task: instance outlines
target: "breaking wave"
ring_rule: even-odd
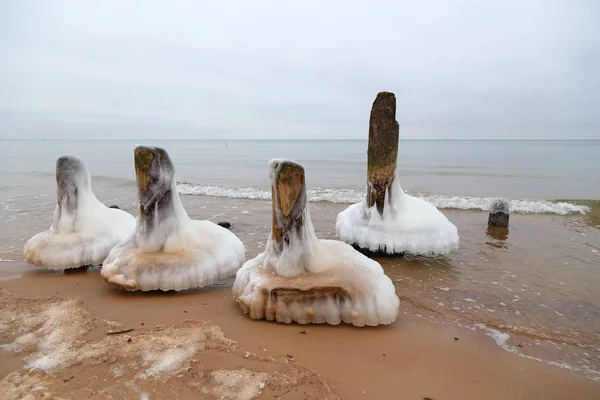
[[[200,185],[189,183],[179,183],[177,192],[182,195],[198,195],[244,199],[271,200],[271,192],[261,188],[241,187],[227,187],[208,185]],[[564,201],[557,202],[529,199],[510,199],[510,212],[525,214],[545,213],[563,215],[574,213],[580,213],[584,214],[589,211],[589,207]],[[439,208],[446,209],[479,210],[488,211],[492,202],[496,198],[490,197],[457,196],[434,194],[423,194],[406,192],[414,196],[424,199]],[[309,201],[316,202],[322,201],[335,203],[350,204],[362,201],[365,195],[364,189],[335,188],[316,188],[307,190]]]

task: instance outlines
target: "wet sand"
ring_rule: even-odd
[[[307,367],[310,377],[286,394],[284,390],[265,390],[258,398],[327,398],[328,391],[343,399],[375,398],[380,399],[465,399],[469,398],[504,399],[565,399],[594,398],[600,395],[600,385],[590,380],[576,377],[565,370],[515,356],[502,350],[489,338],[477,332],[450,324],[442,324],[411,316],[410,304],[403,303],[403,311],[396,322],[390,326],[374,328],[288,325],[249,320],[232,300],[230,288],[225,285],[178,293],[127,293],[104,284],[97,269],[66,274],[38,270],[18,263],[12,263],[2,269],[2,288],[15,295],[29,297],[53,297],[82,299],[84,308],[96,319],[120,322],[122,329],[134,329],[119,335],[122,339],[114,352],[119,353],[118,346],[127,346],[128,338],[151,331],[158,326],[184,329],[188,320],[203,321],[219,326],[225,337],[238,343],[238,353],[214,350],[195,354],[189,371],[181,372],[166,379],[166,387],[159,378],[132,379],[137,389],[153,398],[165,398],[176,393],[182,398],[212,397],[189,386],[201,371],[250,369],[260,372],[267,369],[284,373],[290,364]],[[119,367],[109,357],[102,366],[75,365],[56,372],[57,383],[51,385],[56,395],[68,398],[104,398],[102,391],[113,392],[102,388],[121,382],[112,369]],[[1,354],[0,373],[4,376],[23,365],[23,354],[4,350]],[[98,332],[92,331],[84,340],[91,342],[101,340],[109,330],[105,327]],[[10,343],[16,335],[5,330],[1,335],[3,343]],[[256,361],[254,354],[259,357],[274,357],[271,361]],[[31,306],[23,302],[23,313]]]

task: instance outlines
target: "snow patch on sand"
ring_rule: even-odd
[[[203,393],[215,395],[220,399],[231,400],[250,400],[259,395],[261,390],[265,387],[265,383],[269,376],[266,372],[259,373],[244,368],[233,370],[217,370],[209,373],[209,383],[200,389]]]
[[[143,378],[159,376],[168,373],[176,373],[181,371],[196,352],[197,349],[192,345],[186,345],[174,340],[170,340],[165,343],[161,343],[162,350],[156,349],[156,343],[151,348],[143,349],[142,356],[144,363],[151,365],[142,376]]]
[[[197,321],[185,321],[176,327],[139,327],[126,334],[102,334],[122,330],[126,328],[120,324],[95,318],[86,311],[81,300],[52,297],[44,298],[25,298],[0,290],[0,318],[9,328],[1,337],[9,346],[3,346],[3,352],[11,351],[10,347],[20,347],[19,352],[3,353],[8,363],[23,359],[29,364],[30,371],[10,374],[0,381],[0,393],[14,393],[16,398],[23,398],[33,392],[35,399],[46,393],[32,390],[43,386],[53,396],[52,387],[63,393],[65,388],[60,372],[69,368],[69,374],[95,377],[86,384],[85,379],[77,380],[78,389],[99,393],[111,398],[150,398],[147,391],[142,391],[138,385],[142,379],[170,383],[167,385],[153,384],[152,398],[171,398],[170,384],[182,378],[187,386],[198,391],[198,395],[202,397],[202,388],[207,387],[214,393],[227,393],[233,399],[247,399],[265,387],[284,393],[297,390],[317,394],[319,398],[330,400],[337,398],[319,375],[286,359],[264,358],[250,353],[245,357],[234,341],[228,340],[217,326]],[[229,360],[239,369],[215,371],[201,365],[202,352],[210,350],[212,356]],[[10,346],[20,339],[22,345]],[[195,373],[188,372],[193,364]]]

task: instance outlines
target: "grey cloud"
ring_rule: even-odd
[[[455,0],[404,1],[302,2],[292,5],[271,1],[202,3],[150,1],[136,2],[91,1],[87,2],[3,2],[0,6],[4,21],[0,43],[0,136],[35,138],[161,138],[167,135],[172,138],[366,138],[370,105],[379,90],[395,91],[398,101],[398,118],[404,138],[600,138],[600,29],[595,22],[600,7],[596,1],[506,1],[498,2]]]

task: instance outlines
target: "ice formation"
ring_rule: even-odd
[[[135,232],[135,218],[125,211],[109,208],[99,202],[92,191],[90,174],[83,163],[78,157],[66,155],[59,158],[56,163],[57,196],[58,200],[50,230],[37,234],[27,241],[24,247],[24,255],[27,262],[42,267],[57,269],[75,268],[86,265],[94,265],[102,263],[113,247]]]
[[[359,253],[350,246],[340,241],[318,239],[314,231],[307,207],[306,189],[304,183],[304,169],[299,163],[283,160],[271,160],[270,165],[273,215],[272,230],[265,251],[252,260],[247,261],[237,273],[233,289],[234,297],[244,312],[254,319],[264,319],[284,322],[337,324],[344,322],[359,326],[385,324],[390,324],[396,319],[399,309],[399,301],[392,282],[384,273],[380,264]]]
[[[181,290],[204,286],[235,273],[245,260],[245,251],[243,243],[232,232],[209,221],[198,221],[190,219],[182,205],[176,190],[175,169],[166,151],[157,147],[135,146],[135,164],[138,189],[138,216],[135,234],[125,241],[114,247],[104,262],[101,272],[102,277],[107,281],[127,290]]]
[[[446,254],[458,247],[459,237],[456,227],[433,205],[421,199],[413,197],[405,193],[400,186],[396,173],[399,131],[399,126],[396,120],[396,99],[394,93],[382,92],[377,95],[372,107],[369,124],[369,135],[367,173],[368,186],[365,198],[362,202],[352,205],[338,215],[336,225],[337,234],[345,242],[376,253],[399,254],[408,253],[424,255]]]
[[[368,207],[366,200],[352,205],[337,215],[336,234],[345,242],[373,252],[383,252],[389,254],[407,253],[421,255],[433,255],[446,254],[458,248],[459,238],[457,228],[436,207],[424,200],[406,194],[400,186],[399,182],[395,178],[392,188],[391,196],[386,196],[385,206],[381,215],[376,206]]]

